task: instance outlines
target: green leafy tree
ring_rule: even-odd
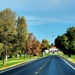
[[[66,32],[66,35],[69,39],[69,50],[71,54],[75,54],[75,27],[69,27]]]
[[[5,62],[5,57],[7,62],[7,57],[8,49],[9,45],[8,47],[9,44],[10,36],[16,35],[16,29],[15,25],[17,24],[15,24],[16,20],[16,16],[15,12],[12,11],[8,8],[0,12],[0,42],[4,44],[3,58],[3,66],[5,64],[4,60]]]
[[[55,40],[55,44],[58,48],[64,52],[64,54],[68,54],[69,58],[71,55],[71,54],[75,54],[75,27],[71,27],[67,29],[66,33],[61,36],[58,36]]]
[[[75,27],[69,27],[66,32],[66,36],[68,37],[70,41],[75,40]]]
[[[45,39],[43,39],[41,44],[41,48],[42,56],[44,51],[44,50],[49,49],[50,45],[49,47],[49,41]]]
[[[21,48],[24,54],[24,59],[25,57],[26,50],[26,46],[28,39],[28,32],[27,28],[26,19],[22,16],[23,17],[18,17],[17,24],[17,38]]]

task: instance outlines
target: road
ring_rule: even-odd
[[[46,57],[36,60],[26,63],[23,64],[15,67],[11,68],[1,71],[0,70],[0,75],[75,75],[75,64],[74,64],[69,61],[62,58],[58,56],[50,56]]]

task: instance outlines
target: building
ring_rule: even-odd
[[[57,48],[55,47],[57,46],[51,46],[49,50],[50,53],[54,54],[58,53],[59,49]]]

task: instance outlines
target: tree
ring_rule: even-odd
[[[0,43],[0,59],[2,59],[2,58],[3,46],[4,46],[3,43]]]
[[[5,61],[5,57],[7,62],[7,55],[8,49],[9,45],[8,47],[9,42],[10,38],[9,40],[10,36],[16,35],[16,26],[15,28],[16,22],[15,24],[16,20],[16,13],[12,11],[8,8],[0,12],[0,30],[1,28],[0,33],[0,42],[4,44],[3,58],[3,64],[5,64],[4,59]]]
[[[27,51],[30,56],[31,59],[31,55],[33,54],[33,40],[35,43],[35,39],[36,39],[34,35],[32,34],[34,33],[29,33],[29,35],[27,45]]]
[[[55,44],[64,54],[68,54],[70,57],[70,51],[68,50],[69,48],[69,42],[68,38],[64,33],[62,36],[58,36],[55,40]]]
[[[55,43],[56,47],[60,49],[61,50],[62,49],[61,44],[61,36],[59,36],[55,39]]]
[[[42,56],[44,51],[44,50],[49,49],[49,41],[45,39],[43,39],[41,44],[41,48]]]
[[[27,53],[30,55],[30,59],[33,54],[33,56],[40,55],[41,50],[40,49],[41,44],[40,43],[33,34],[34,33],[29,33],[29,35],[27,45]]]
[[[28,40],[28,33],[26,21],[24,17],[22,16],[23,17],[18,17],[17,24],[17,37],[19,38],[17,38],[19,42],[21,48],[24,54],[24,58],[25,58],[26,46],[26,44]]]
[[[41,51],[40,49],[41,45],[39,41],[38,40],[34,38],[32,41],[32,48],[33,56],[40,55]]]
[[[69,27],[66,32],[66,36],[68,37],[70,41],[75,40],[75,27]]]
[[[39,41],[37,39],[36,41],[33,45],[34,49],[34,55],[40,55],[41,51],[40,46],[41,48],[41,45]]]
[[[69,50],[71,54],[75,54],[75,27],[71,27],[67,29],[66,34],[66,35],[69,39]]]
[[[58,36],[55,40],[55,45],[62,51],[63,51],[64,54],[68,54],[69,58],[71,55],[71,54],[75,54],[75,27],[71,27],[67,29],[66,33],[61,36]]]

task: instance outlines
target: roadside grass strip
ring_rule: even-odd
[[[0,61],[0,70],[3,70],[11,67],[25,63],[29,61],[36,60],[34,59],[39,59],[39,57],[32,57],[32,59],[28,58],[24,59],[23,58],[19,59],[16,59],[12,60],[14,59],[10,59],[5,63],[7,64],[3,66],[2,63],[2,61]]]
[[[75,59],[67,58],[68,60],[74,63],[75,63]]]
[[[29,63],[27,60],[25,64],[24,62],[22,63],[18,63],[18,64],[11,67],[8,67],[8,69],[2,70],[0,73],[1,73],[14,69],[22,66]],[[30,60],[28,61],[33,61],[31,60]]]
[[[75,70],[75,67],[74,67],[67,62],[67,61],[62,58],[61,58],[64,62],[74,70]]]

